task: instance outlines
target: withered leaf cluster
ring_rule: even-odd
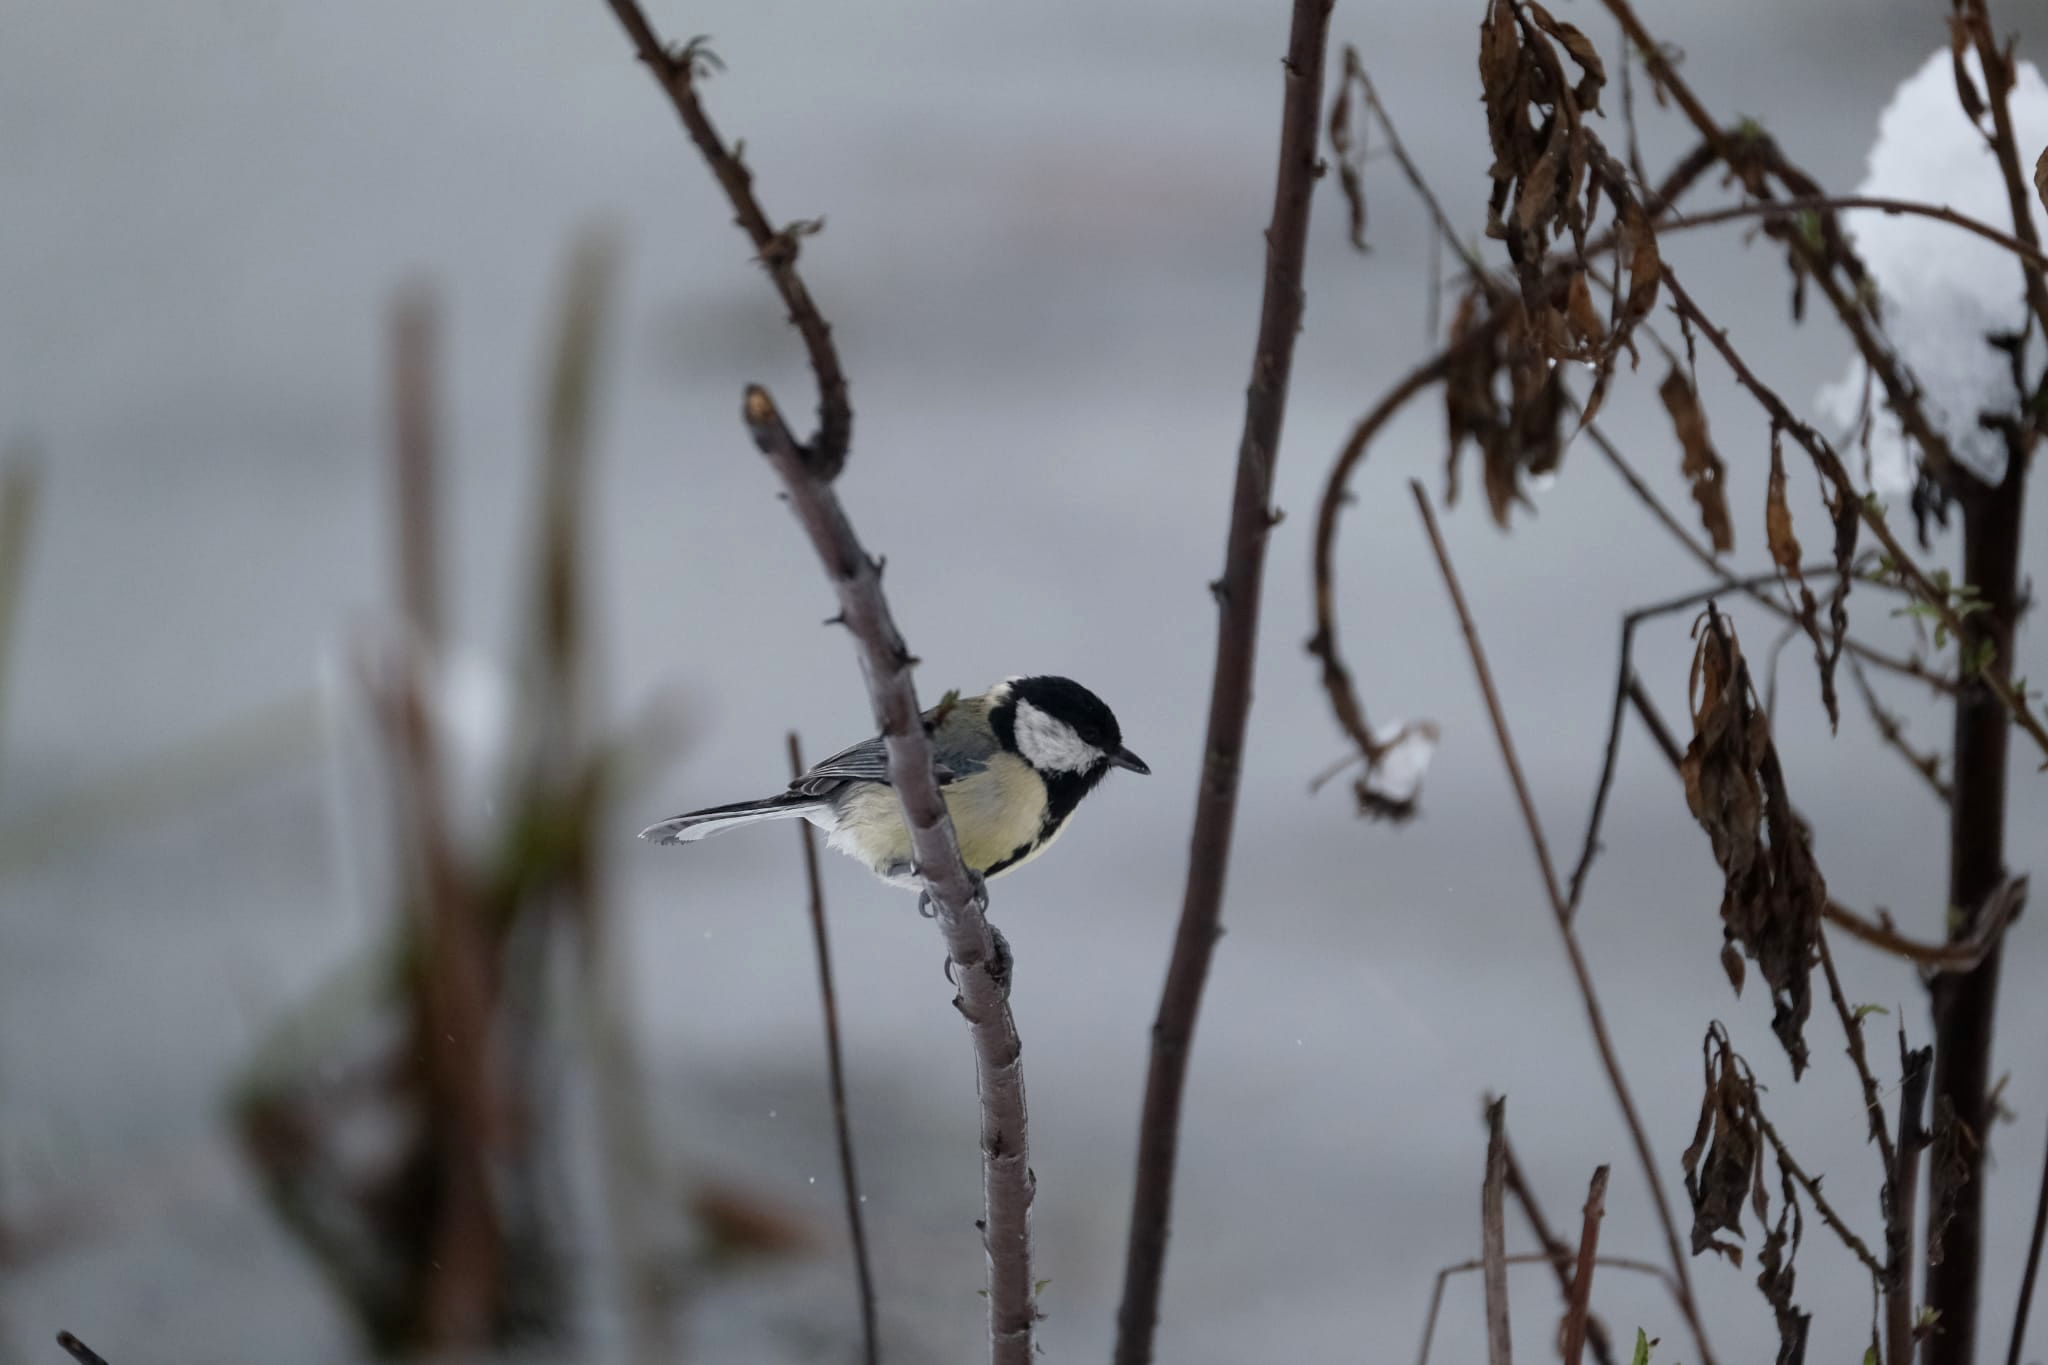
[[[1522,479],[1555,472],[1565,444],[1562,426],[1565,398],[1561,372],[1542,353],[1527,346],[1526,314],[1515,299],[1483,281],[1475,283],[1461,299],[1450,328],[1454,354],[1445,376],[1448,441],[1446,502],[1455,503],[1459,489],[1459,457],[1468,438],[1480,451],[1484,489],[1494,523],[1506,530],[1513,504],[1528,505]]]
[[[1587,253],[1587,237],[1611,177],[1618,173],[1586,121],[1597,113],[1606,75],[1600,56],[1587,36],[1532,0],[1492,0],[1481,26],[1480,70],[1492,152],[1488,234],[1505,242],[1515,282],[1475,278],[1454,314],[1450,342],[1484,339],[1462,349],[1446,383],[1451,443],[1450,497],[1456,497],[1458,457],[1468,436],[1480,448],[1491,515],[1504,528],[1526,478],[1555,471],[1565,442],[1561,421],[1568,403],[1557,364],[1574,360],[1594,367],[1595,381],[1580,415],[1581,425],[1598,413],[1619,353],[1634,355],[1632,332],[1654,305],[1662,270],[1649,218],[1631,196],[1618,196],[1613,279],[1595,279]],[[1595,285],[1610,297],[1605,311],[1596,301]]]
[[[1721,912],[1726,938],[1757,963],[1773,998],[1773,1030],[1788,1053],[1796,1080],[1809,1060],[1802,1030],[1811,1010],[1811,978],[1827,891],[1809,847],[1806,827],[1792,808],[1768,724],[1738,645],[1725,617],[1711,606],[1703,618],[1690,684],[1695,731],[1682,763],[1688,806],[1706,831],[1725,882]]]
[[[1722,1024],[1710,1024],[1703,1045],[1705,1090],[1694,1138],[1682,1155],[1685,1184],[1695,1214],[1691,1234],[1692,1253],[1715,1251],[1740,1266],[1743,1250],[1737,1243],[1716,1237],[1722,1231],[1742,1237],[1741,1215],[1745,1202],[1753,1206],[1760,1220],[1767,1217],[1768,1209],[1763,1173],[1764,1138],[1753,1075],[1732,1048]]]

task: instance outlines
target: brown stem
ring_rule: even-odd
[[[1901,1084],[1895,1159],[1884,1193],[1887,1234],[1885,1298],[1888,1365],[1912,1365],[1916,1340],[1912,1268],[1913,1234],[1921,1153],[1929,1140],[1921,1119],[1929,1077],[1929,1050],[1907,1051],[1902,1025],[1900,1035]],[[1947,1334],[1945,1321],[1935,1339]]]
[[[1462,629],[1488,712],[1542,875],[1544,885],[1603,1066],[1632,1141],[1664,1233],[1681,1311],[1691,1332],[1702,1365],[1713,1365],[1714,1359],[1689,1279],[1689,1266],[1649,1142],[1613,1045],[1590,973],[1570,921],[1570,907],[1559,882],[1512,739],[1475,624],[1461,590],[1425,490],[1418,481],[1410,484],[1438,565]]]
[[[1519,1164],[1510,1137],[1503,1130],[1503,1145],[1507,1191],[1520,1205],[1534,1235],[1553,1265],[1561,1294],[1569,1304],[1574,1281],[1575,1252],[1558,1238],[1551,1229]],[[1612,1365],[1612,1345],[1606,1327],[1598,1317],[1589,1314],[1586,1323],[1586,1338],[1598,1365]]]
[[[1588,424],[1584,432],[1632,491],[1673,538],[1709,572],[1720,578],[1729,589],[1737,591],[1783,620],[1795,621],[1798,615],[1757,584],[1738,579],[1669,510],[1597,424]],[[1846,652],[1874,666],[1917,680],[1943,695],[1954,695],[1955,681],[1931,672],[1916,660],[1887,655],[1852,638],[1845,642]]]
[[[1485,1314],[1489,1365],[1511,1365],[1511,1343],[1507,1292],[1504,1211],[1505,1164],[1503,1131],[1505,1099],[1496,1098],[1488,1108],[1487,1119],[1489,1133],[1481,1195],[1481,1232]]]
[[[81,1365],[108,1365],[107,1361],[69,1331],[60,1331],[56,1337],[57,1344]]]
[[[1956,697],[1952,765],[1950,904],[1964,909],[1950,937],[1966,940],[1976,928],[1977,907],[1988,905],[2006,875],[2004,856],[2010,732],[1993,691],[2009,688],[2013,640],[2020,606],[2019,569],[2025,474],[2017,447],[2011,452],[2015,467],[2001,488],[1974,490],[1963,499],[1964,581],[1974,585],[1988,609],[1970,614],[1956,635],[1965,657],[1988,644],[1997,652]],[[1985,1142],[1992,1117],[1987,1100],[2003,940],[1993,943],[1973,970],[1937,980],[1932,998],[1935,1027],[1934,1113],[1952,1113],[1970,1140],[1959,1144],[1964,1167],[1961,1189],[1931,1189],[1929,1209],[1953,1207],[1954,1215],[1942,1240],[1945,1254],[1928,1272],[1927,1301],[1940,1315],[1941,1330],[1929,1343],[1926,1365],[1965,1365],[1974,1360],[1981,1283]]]
[[[826,477],[835,476],[844,463],[850,445],[851,415],[845,378],[830,329],[796,269],[801,239],[822,227],[822,219],[777,229],[761,208],[752,188],[752,172],[729,150],[697,98],[695,83],[702,68],[715,67],[716,60],[698,40],[673,51],[662,42],[636,0],[607,0],[638,53],[668,95],[688,133],[732,205],[737,222],[756,248],[758,260],[771,278],[802,341],[819,388],[819,430],[803,449]]]
[[[1239,450],[1223,574],[1213,587],[1220,609],[1207,729],[1183,905],[1155,1022],[1141,1116],[1123,1288],[1114,1358],[1118,1365],[1145,1365],[1152,1357],[1165,1260],[1189,1050],[1220,927],[1250,705],[1268,534],[1275,520],[1271,498],[1294,349],[1303,312],[1303,271],[1312,194],[1321,167],[1316,152],[1331,0],[1294,0],[1285,76],[1272,216],[1266,235],[1265,283]]]
[[[876,1300],[851,1133],[834,980],[815,833],[807,821],[798,821],[826,1044],[829,1092],[860,1305],[864,1362],[875,1365],[880,1361]],[[786,739],[793,780],[801,777],[805,770],[798,733],[790,731]]]
[[[1567,1312],[1562,1327],[1564,1365],[1580,1365],[1586,1337],[1592,1275],[1596,1260],[1600,1224],[1604,1214],[1604,1199],[1610,1168],[1604,1164],[1597,1167],[1592,1177],[1583,1211],[1581,1236]]]
[[[1425,1317],[1424,1330],[1417,1365],[1428,1365],[1434,1331],[1447,1281],[1453,1275],[1478,1273],[1484,1270],[1486,1263],[1478,1258],[1441,1267],[1436,1274],[1430,1303]],[[1679,1291],[1665,1267],[1636,1258],[1601,1255],[1595,1258],[1598,1267],[1649,1276],[1659,1281],[1676,1303]],[[1549,1261],[1547,1253],[1521,1253],[1504,1257],[1504,1264],[1509,1267],[1533,1265]]]
[[[2007,1358],[2007,1365],[2019,1365],[2036,1282],[2043,1252],[2044,1234],[2048,1234],[2048,1156],[2044,1156],[2043,1173],[2038,1187],[2035,1213]]]
[[[2048,265],[2048,254],[2029,242],[1946,206],[1879,196],[1853,195],[1816,195],[1730,205],[1664,221],[1659,226],[1659,235],[1755,217],[1769,218],[1805,212],[1831,212],[1856,209],[1876,210],[1892,215],[1920,216],[1944,222],[1993,242],[2023,260]]]
[[[437,317],[433,298],[422,289],[401,296],[392,318],[392,446],[397,484],[399,591],[406,618],[418,643],[432,654],[442,640],[443,624],[436,530],[438,524],[436,374]]]
[[[990,1357],[993,1365],[1031,1365],[1037,1312],[1030,1268],[1029,1213],[1035,1181],[1029,1165],[1021,1046],[1010,1011],[1006,985],[990,969],[996,953],[983,897],[961,858],[950,815],[942,798],[911,672],[916,661],[900,636],[881,588],[881,566],[862,548],[831,484],[796,441],[764,389],[749,385],[742,412],[755,441],[780,476],[792,506],[833,584],[844,622],[854,638],[875,721],[888,755],[890,779],[910,831],[915,860],[951,957],[959,990],[954,1003],[969,1024],[976,1060],[980,1102]]]

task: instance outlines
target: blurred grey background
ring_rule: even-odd
[[[611,856],[663,1151],[676,1183],[727,1182],[815,1227],[824,1249],[701,1284],[683,1318],[691,1360],[848,1360],[853,1322],[794,835],[771,827],[676,851],[631,840],[654,817],[778,787],[789,726],[818,754],[867,732],[867,709],[822,579],[736,418],[740,385],[759,379],[807,421],[814,396],[795,339],[671,112],[601,4],[85,0],[0,10],[0,431],[32,438],[46,467],[8,698],[0,816],[0,1218],[52,1224],[52,1246],[0,1266],[0,1360],[47,1361],[68,1326],[119,1364],[357,1357],[314,1269],[268,1217],[221,1125],[222,1091],[268,1025],[376,929],[337,868],[326,754],[301,707],[325,651],[391,600],[383,348],[393,291],[424,278],[444,303],[456,636],[497,652],[518,587],[545,345],[568,243],[592,223],[617,227],[627,258],[600,409],[597,599],[610,716],[677,689],[693,725],[684,755],[620,813]],[[1053,856],[999,885],[993,913],[1018,954],[1016,1011],[1028,1058],[1047,1358],[1101,1358],[1111,1334],[1148,1028],[1178,906],[1213,638],[1212,602],[1260,283],[1288,10],[1279,1],[862,5],[664,0],[649,10],[666,35],[712,34],[729,70],[707,86],[713,118],[746,145],[771,215],[827,218],[804,268],[844,347],[857,421],[844,496],[888,576],[927,698],[1025,670],[1072,673],[1108,699],[1155,776],[1110,781]],[[1323,473],[1352,420],[1426,348],[1427,224],[1390,162],[1370,166],[1372,255],[1350,252],[1333,184],[1317,200],[1251,741],[1224,938],[1198,1036],[1160,1353],[1175,1363],[1406,1358],[1437,1266],[1476,1253],[1481,1091],[1505,1091],[1513,1134],[1556,1219],[1569,1222],[1595,1163],[1616,1165],[1603,1251],[1660,1255],[1645,1190],[1599,1072],[1468,667],[1402,482],[1441,484],[1441,412],[1418,405],[1368,461],[1343,537],[1343,627],[1375,720],[1431,715],[1446,728],[1418,821],[1399,830],[1357,821],[1340,786],[1311,799],[1307,779],[1343,750],[1306,657],[1308,528]],[[1733,999],[1719,967],[1716,869],[1664,761],[1632,730],[1581,926],[1674,1199],[1698,1101],[1700,1032],[1726,1018],[1808,1166],[1874,1236],[1873,1158],[1832,1022],[1814,1020],[1815,1073],[1793,1087],[1760,998]],[[902,897],[834,859],[826,865],[856,1121],[892,1360],[965,1360],[982,1310],[972,1068],[931,929]],[[1701,582],[1591,451],[1580,450],[1505,538],[1469,497],[1446,522],[1553,840],[1575,854],[1608,707],[1620,611]],[[1757,117],[1824,184],[1853,185],[1879,108],[1946,33],[1941,3],[1641,4],[1717,112]],[[1780,682],[1786,764],[1835,894],[1934,933],[1946,878],[1939,813],[1852,703],[1832,741],[1798,644]],[[1332,39],[1355,44],[1455,217],[1479,229],[1487,158],[1474,61],[1478,4],[1341,1]],[[1996,1132],[1988,1335],[2009,1321],[2044,1130],[2042,936],[2032,916],[2014,930],[1999,1057],[2016,1121]],[[1786,394],[1805,404],[1846,353],[1830,322],[1789,327],[1783,266],[1732,228],[1673,245],[1692,289]],[[1797,1296],[1815,1315],[1814,1360],[1860,1354],[1871,1307],[1854,1262],[1811,1228]],[[1742,563],[1761,566],[1764,426],[1702,362],[1716,438],[1731,461]],[[1757,1359],[1775,1338],[1749,1273],[1695,1263],[1723,1360]],[[1675,505],[1685,501],[1651,369],[1611,400],[1608,423]],[[1911,973],[1844,944],[1850,990],[1927,1037],[1922,994]],[[1603,1274],[1596,1309],[1690,1359],[1679,1322],[1654,1287]],[[1678,617],[1643,637],[1638,665],[1677,718],[1691,650]],[[2048,784],[2015,760],[2013,864],[2048,852]],[[1521,1349],[1548,1354],[1555,1287],[1536,1269],[1512,1282]],[[1478,1286],[1448,1294],[1437,1359],[1476,1354]],[[1881,681],[1924,742],[1945,743],[1946,719],[1923,697]],[[1653,167],[1688,142],[1642,97]],[[2027,55],[2048,40],[2040,7],[2003,4]],[[1556,7],[1616,57],[1612,24],[1582,0]],[[1897,646],[1907,631],[1859,593],[1857,627]],[[1774,631],[1741,615],[1754,656]]]

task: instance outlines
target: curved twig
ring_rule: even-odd
[[[776,228],[759,205],[752,188],[752,174],[735,151],[728,149],[697,97],[695,83],[702,71],[718,65],[701,38],[674,50],[664,44],[635,0],[606,0],[637,51],[669,97],[684,126],[733,207],[738,224],[755,246],[758,260],[774,284],[803,343],[819,389],[819,429],[803,450],[825,477],[834,477],[845,462],[850,442],[852,417],[845,378],[829,326],[816,306],[796,268],[801,238],[822,229],[822,219]]]
[[[1490,343],[1507,315],[1498,311],[1488,315],[1463,336],[1404,377],[1358,423],[1333,464],[1318,503],[1313,562],[1315,629],[1305,648],[1320,661],[1322,682],[1337,720],[1369,765],[1376,765],[1394,745],[1375,738],[1338,643],[1336,600],[1335,548],[1339,514],[1349,496],[1348,483],[1376,436],[1399,410],[1430,385],[1443,379],[1451,367],[1472,348]]]
[[[1946,206],[1880,196],[1854,195],[1813,195],[1724,206],[1688,216],[1669,218],[1657,225],[1660,234],[1715,225],[1746,218],[1779,216],[1805,212],[1830,212],[1859,209],[1938,220],[1985,239],[2028,261],[2048,266],[2048,253],[2009,233]]]

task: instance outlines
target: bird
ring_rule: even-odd
[[[1012,676],[974,697],[951,697],[924,713],[942,792],[967,870],[983,881],[1004,875],[1042,855],[1064,830],[1076,806],[1114,767],[1149,776],[1150,768],[1123,744],[1118,719],[1092,691],[1064,676]],[[672,817],[643,830],[639,837],[665,845],[693,842],[720,832],[764,821],[803,818],[825,831],[829,848],[852,858],[890,886],[921,890],[910,835],[889,776],[884,740],[876,736],[823,759],[775,796],[701,809]]]

